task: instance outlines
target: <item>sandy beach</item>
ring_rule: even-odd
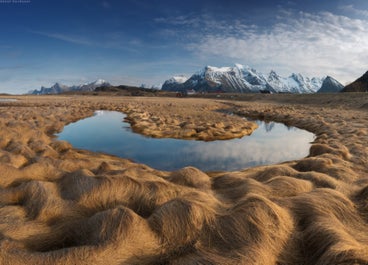
[[[368,93],[363,93],[319,95],[267,95],[255,94],[206,98],[78,96],[15,96],[16,102],[0,102],[0,264],[171,264],[260,264],[264,265],[319,264],[368,264]],[[54,134],[62,131],[65,125],[93,115],[95,110],[111,110],[124,112],[134,131],[149,136],[210,141],[245,137],[258,127],[254,122],[246,121],[243,117],[279,122],[310,131],[316,135],[307,158],[274,165],[260,166],[233,172],[205,172],[193,167],[187,167],[174,172],[160,171],[124,158],[75,149],[67,142],[57,140]]]

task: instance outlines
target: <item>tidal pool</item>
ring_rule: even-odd
[[[58,139],[68,141],[76,148],[106,153],[129,159],[139,163],[143,163],[160,170],[176,170],[186,166],[193,166],[205,171],[225,171],[238,170],[253,166],[278,163],[302,158],[308,155],[310,146],[315,137],[313,133],[293,127],[288,127],[283,124],[274,122],[266,123],[257,121],[259,128],[250,135],[240,139],[226,140],[208,142],[188,140],[149,138],[131,131],[129,123],[123,121],[125,114],[112,111],[96,111],[94,116],[79,121],[65,126],[63,131],[57,135]]]

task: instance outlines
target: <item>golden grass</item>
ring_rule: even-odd
[[[368,114],[366,110],[368,99],[366,94],[337,95],[245,95],[237,100],[204,99],[91,97],[72,96],[44,97],[23,96],[16,102],[0,103],[0,264],[179,264],[271,264],[368,264]],[[124,111],[135,131],[155,137],[170,137],[209,140],[240,137],[253,131],[256,127],[253,123],[244,121],[241,116],[277,121],[311,131],[317,135],[307,158],[275,165],[255,167],[233,172],[204,172],[190,166],[174,172],[161,171],[117,157],[74,149],[69,143],[56,140],[51,134],[62,130],[64,125],[92,115],[98,109]],[[240,116],[225,114],[232,112]]]

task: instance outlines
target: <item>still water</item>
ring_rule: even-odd
[[[0,102],[13,102],[17,101],[17,99],[7,98],[0,98]]]
[[[76,148],[106,153],[129,159],[139,163],[143,163],[160,170],[176,170],[189,165],[194,166],[204,171],[221,170],[238,170],[252,166],[270,164],[303,158],[309,154],[310,142],[314,141],[314,134],[294,127],[287,127],[283,124],[271,122],[271,123],[258,122],[259,128],[250,135],[239,139],[208,142],[189,140],[165,139],[158,139],[146,137],[131,131],[130,124],[123,121],[125,114],[111,111],[96,111],[94,116],[79,121],[65,126],[64,130],[57,135],[58,139],[68,141]]]

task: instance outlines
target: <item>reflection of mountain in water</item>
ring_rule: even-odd
[[[274,122],[268,122],[260,121],[256,121],[256,123],[257,123],[259,127],[264,127],[265,131],[268,133],[272,131],[275,127],[275,125],[278,123]],[[284,125],[288,131],[293,131],[297,130],[297,128],[290,126]]]
[[[259,121],[255,121],[259,127],[264,127],[264,128],[267,133],[270,132],[271,132],[275,125],[275,122],[269,122]]]
[[[266,132],[271,132],[275,125],[275,123],[273,122],[268,122],[270,123],[265,123],[265,128]]]
[[[288,131],[290,131],[294,130],[294,131],[298,129],[298,128],[290,126],[285,125],[285,127],[286,127]]]

